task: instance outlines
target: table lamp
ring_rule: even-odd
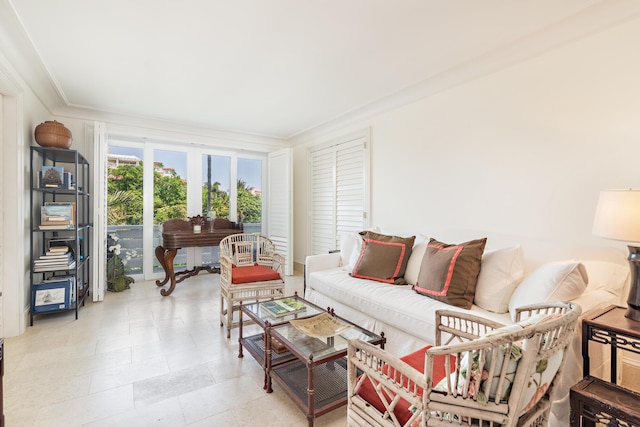
[[[640,245],[640,190],[605,190],[600,192],[593,225],[593,234],[602,237],[630,242],[635,242]],[[631,270],[631,280],[629,294],[627,300],[628,308],[625,316],[635,321],[640,321],[640,247],[628,245],[629,253],[628,259]]]

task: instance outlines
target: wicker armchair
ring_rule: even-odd
[[[554,380],[562,370],[568,346],[571,342],[581,309],[578,305],[570,303],[549,303],[523,307],[518,312],[518,319],[529,319],[503,328],[498,323],[464,313],[446,310],[437,311],[436,346],[423,349],[399,359],[378,348],[357,340],[350,341],[348,351],[348,426],[450,426],[454,425],[507,426],[547,426],[551,403],[550,398],[554,391]]]
[[[284,261],[283,257],[275,252],[274,244],[266,237],[255,234],[234,234],[224,238],[220,243],[220,325],[226,327],[227,338],[230,338],[231,329],[240,325],[238,320],[234,320],[234,312],[239,310],[241,302],[264,300],[284,296],[284,290],[283,269]]]

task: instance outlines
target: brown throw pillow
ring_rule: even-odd
[[[354,277],[368,279],[387,283],[398,284],[407,284],[403,276],[415,240],[415,236],[407,237],[390,236],[369,231],[364,231],[359,234],[363,237],[362,250],[351,274]]]
[[[458,244],[446,244],[431,238],[422,261],[417,283],[414,288],[417,292],[448,304],[467,309],[471,308],[474,300],[476,283],[480,271],[482,256],[486,242],[486,238],[480,239]]]

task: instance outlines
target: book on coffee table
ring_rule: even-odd
[[[294,314],[303,311],[307,308],[304,303],[294,298],[282,298],[282,299],[267,301],[263,302],[262,305],[270,314],[276,317],[280,317],[289,314]]]

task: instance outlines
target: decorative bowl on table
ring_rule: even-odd
[[[343,322],[326,312],[316,316],[308,318],[291,320],[290,324],[298,330],[308,336],[318,338],[326,338],[338,335],[352,328],[354,326]]]

